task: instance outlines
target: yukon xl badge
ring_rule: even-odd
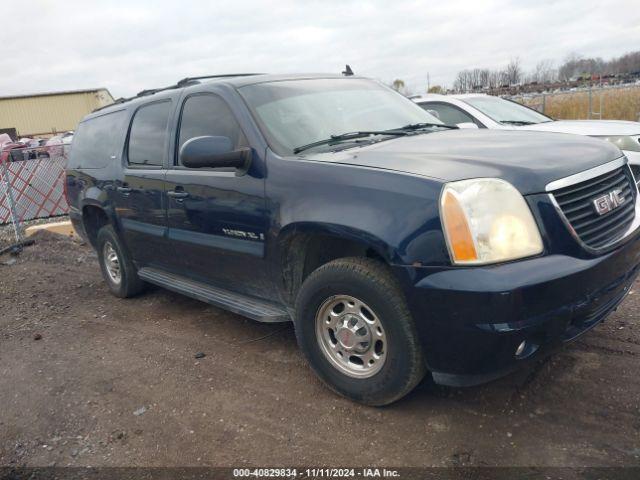
[[[596,212],[599,215],[603,215],[613,210],[623,204],[627,200],[622,194],[622,192],[619,188],[608,193],[593,200],[593,204]]]
[[[257,234],[253,232],[247,231],[238,230],[234,229],[222,228],[223,233],[228,236],[246,239],[264,241],[264,234],[262,233]]]

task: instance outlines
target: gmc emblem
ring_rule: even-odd
[[[623,204],[627,200],[622,194],[622,192],[619,188],[608,193],[593,200],[592,202],[596,212],[599,215],[603,215],[613,210]]]

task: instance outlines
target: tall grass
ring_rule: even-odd
[[[602,119],[640,121],[640,87],[631,87],[623,89],[609,89],[593,90],[592,97],[592,111],[598,113],[602,104]],[[588,92],[568,92],[560,94],[547,95],[545,102],[545,114],[557,119],[588,119],[589,96]],[[531,107],[540,109],[542,102],[542,96],[524,99],[523,103]],[[598,119],[598,115],[593,114],[591,118]]]

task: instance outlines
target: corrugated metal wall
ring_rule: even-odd
[[[62,132],[75,129],[79,121],[87,114],[97,108],[113,102],[113,99],[108,91],[104,89],[99,90],[45,95],[38,95],[27,97],[0,98],[0,128],[16,128],[19,137],[29,137],[37,135],[48,135],[58,132]]]

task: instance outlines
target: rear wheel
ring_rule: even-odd
[[[96,243],[97,251],[101,269],[104,278],[111,292],[116,296],[123,298],[131,297],[141,292],[144,288],[144,282],[138,277],[136,269],[127,251],[111,225],[106,225],[99,230]]]
[[[296,335],[300,346],[317,375],[335,391],[356,401],[371,405],[383,405],[391,403],[410,392],[425,375],[424,360],[414,324],[405,301],[404,295],[397,282],[386,266],[379,262],[364,258],[343,258],[326,264],[315,271],[306,279],[301,288],[296,303]]]

